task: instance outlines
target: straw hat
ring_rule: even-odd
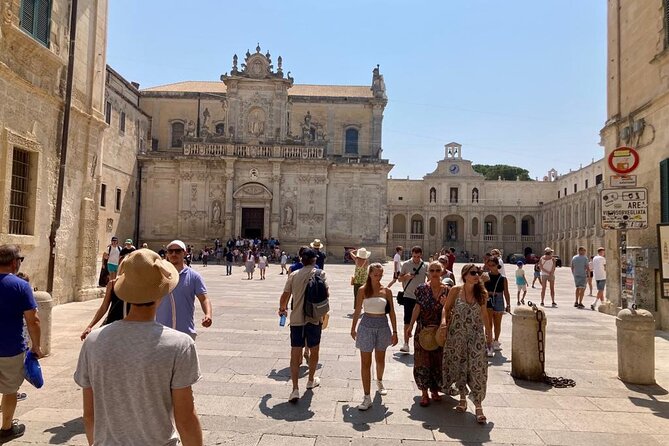
[[[313,248],[319,249],[323,247],[323,245],[320,239],[314,239],[314,241],[310,243],[310,246]]]
[[[370,257],[371,256],[371,252],[366,250],[364,247],[361,247],[354,253],[355,257],[361,258],[362,259],[366,259]]]
[[[114,286],[114,291],[119,298],[126,302],[136,304],[155,302],[172,291],[177,285],[179,281],[179,273],[171,263],[163,259],[154,251],[146,249],[140,249],[125,256],[119,267],[118,278]]]

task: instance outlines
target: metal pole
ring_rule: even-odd
[[[57,232],[61,223],[62,210],[64,193],[64,185],[67,157],[71,106],[72,102],[73,76],[73,69],[75,58],[75,52],[77,21],[78,0],[71,0],[70,23],[69,48],[65,98],[62,131],[61,136],[61,148],[59,156],[60,163],[58,176],[55,215],[52,221],[49,238],[50,246],[48,270],[47,283],[47,292],[52,294],[55,271],[55,253]]]

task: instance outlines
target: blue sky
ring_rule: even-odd
[[[284,71],[290,71],[296,83],[371,85],[372,69],[380,63],[389,98],[384,118],[383,155],[396,165],[390,173],[395,178],[420,178],[433,170],[444,155],[443,144],[453,141],[463,144],[463,157],[482,164],[512,164],[529,170],[532,177],[542,178],[551,167],[562,174],[603,156],[598,134],[606,119],[606,2],[595,0],[510,0],[506,1],[462,0],[422,1],[366,0],[329,2],[196,0],[189,3],[173,0],[156,1],[110,0],[107,62],[129,80],[140,82],[142,88],[186,80],[218,80],[221,74],[230,70],[233,53],[242,56],[259,42],[264,52],[269,49],[274,58],[282,55]]]

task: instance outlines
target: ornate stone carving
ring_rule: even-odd
[[[106,231],[107,233],[111,233],[113,230],[113,225],[114,221],[112,218],[108,218],[106,221]]]
[[[253,168],[249,171],[249,175],[251,179],[251,180],[256,181],[259,177],[259,173],[257,168]]]
[[[216,225],[220,225],[222,224],[221,217],[221,205],[219,201],[215,200],[212,204],[212,221],[211,219],[212,224]]]
[[[294,226],[294,205],[291,203],[286,203],[283,210],[283,226],[285,227]]]
[[[250,134],[256,137],[259,137],[263,135],[265,131],[265,112],[261,108],[257,107],[249,111],[247,121],[248,119],[247,129]]]
[[[8,129],[4,129],[6,130],[6,137],[8,145],[12,145],[16,146],[32,151],[41,151],[41,144],[37,141],[35,136],[28,134],[27,136],[23,136]]]

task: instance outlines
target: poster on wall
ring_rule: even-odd
[[[663,289],[662,297],[669,298],[669,224],[658,224],[658,248],[660,265],[660,269],[662,277],[662,291]]]

